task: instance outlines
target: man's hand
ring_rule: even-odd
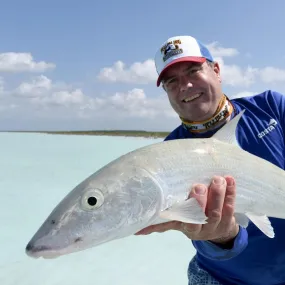
[[[207,223],[202,225],[192,224],[175,221],[168,222],[156,225],[150,226],[136,233],[136,235],[145,235],[154,232],[164,232],[170,230],[177,230],[183,232],[189,239],[196,240],[207,240],[226,248],[231,248],[234,239],[238,233],[239,227],[236,223],[234,216],[234,207],[236,192],[235,181],[233,177],[228,176],[224,178],[216,175],[213,179],[209,187],[205,185],[199,184],[194,185],[189,196],[196,198],[205,212],[208,218]]]

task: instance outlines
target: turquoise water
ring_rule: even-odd
[[[1,224],[0,247],[0,285],[87,285],[92,284],[101,285],[114,284],[118,285],[187,284],[187,270],[188,264],[194,253],[194,249],[190,241],[178,232],[170,232],[145,236],[132,236],[83,251],[51,260],[33,259],[25,255],[25,246],[29,240],[57,203],[76,185],[82,180],[115,158],[139,147],[154,143],[162,139],[84,136],[71,136],[38,134],[0,133],[0,182],[1,204],[0,214]]]

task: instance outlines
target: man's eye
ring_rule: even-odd
[[[177,81],[177,78],[173,78],[171,79],[166,83],[169,84],[173,84],[177,83],[178,79]]]
[[[200,69],[196,68],[191,69],[189,70],[189,74],[192,74],[198,71]]]

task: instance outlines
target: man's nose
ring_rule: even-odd
[[[193,85],[190,79],[189,80],[189,76],[187,79],[187,76],[182,76],[180,79],[180,91],[183,92],[189,89],[189,88],[193,87]]]

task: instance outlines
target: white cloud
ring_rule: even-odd
[[[254,68],[250,66],[246,67],[247,68],[242,68],[236,65],[225,65],[222,59],[217,59],[221,67],[221,73],[222,79],[224,84],[229,85],[235,87],[240,87],[238,86],[247,87],[251,86],[257,82],[269,84],[267,83],[285,82],[285,70],[272,67],[258,68]]]
[[[4,78],[0,76],[0,97],[1,95],[4,91]]]
[[[42,61],[38,62],[35,61],[30,53],[20,53],[9,52],[5,53],[1,53],[0,56],[0,72],[43,72],[48,69],[52,69],[55,68],[55,64]]]
[[[40,95],[44,94],[52,88],[52,83],[50,79],[45,76],[41,75],[37,77],[36,77],[30,82],[24,82],[19,85],[16,89],[15,91],[15,95],[18,95],[28,97],[36,97]]]
[[[228,65],[224,61],[224,57],[233,57],[239,55],[239,51],[235,48],[227,48],[222,46],[217,42],[213,42],[207,45],[215,60],[219,62],[221,69],[223,84],[235,87],[249,87],[258,81],[266,83],[280,82],[285,80],[285,70],[279,69],[273,67],[255,68],[251,66],[243,67],[233,64]],[[118,82],[142,84],[151,83],[157,79],[157,75],[154,62],[151,58],[143,62],[137,62],[133,64],[128,68],[126,66],[122,61],[118,61],[111,67],[102,68],[97,79],[107,82]]]
[[[248,87],[258,82],[268,83],[272,83],[276,82],[285,81],[285,70],[272,67],[259,68],[255,68],[251,66],[248,66],[244,68],[234,64],[230,65],[225,64],[223,57],[228,57],[238,55],[239,53],[236,49],[228,48],[218,47],[216,41],[208,46],[214,57],[216,61],[220,63],[222,79],[224,84],[236,87],[241,86]],[[247,54],[244,56],[248,56],[248,52]]]
[[[79,105],[88,101],[88,97],[84,95],[81,89],[72,89],[70,90],[62,89],[62,84],[53,83],[52,80],[45,76],[41,75],[33,78],[30,82],[23,82],[11,93],[16,97],[20,97],[25,98],[31,103],[35,105],[42,106],[46,106],[55,105],[60,106],[67,107],[71,105]]]
[[[121,61],[116,61],[112,67],[106,67],[101,70],[98,76],[98,80],[109,82],[119,82],[132,83],[145,84],[156,80],[157,74],[155,68],[154,61],[150,59],[143,62],[136,62],[132,64],[129,68],[126,68],[126,64]]]
[[[207,47],[210,51],[213,57],[230,57],[235,56],[239,54],[238,50],[234,48],[225,48],[221,46],[220,47],[218,42],[213,42],[205,46],[207,46]]]
[[[246,68],[242,68],[236,65],[229,65],[225,64],[223,58],[219,57],[218,56],[215,60],[219,62],[223,84],[224,84],[237,87],[238,86],[242,86],[247,87],[251,85],[256,81],[256,77],[258,74],[258,69],[250,67],[250,66]]]
[[[33,104],[45,106],[48,105],[54,105],[68,107],[73,105],[78,106],[79,106],[87,100],[87,98],[80,89],[76,89],[76,90],[69,92],[70,91],[65,91],[53,92],[47,96],[41,96],[30,99]]]
[[[113,117],[118,118],[118,117],[123,118],[131,117],[136,118],[147,118],[147,119],[159,117],[170,117],[177,116],[171,108],[167,97],[163,94],[162,96],[153,98],[147,97],[143,89],[138,89],[136,88],[131,90],[126,93],[120,93],[118,92],[111,96],[106,98],[96,98],[89,101],[86,105],[81,108],[82,110],[86,111],[90,111],[89,115],[93,116],[95,113],[92,111],[96,110],[96,116],[99,116],[108,114],[112,114]],[[85,111],[85,116],[87,114]]]
[[[18,87],[11,91],[7,91],[13,100],[9,103],[17,104],[26,110],[36,110],[39,116],[48,116],[53,117],[55,114],[65,116],[69,116],[80,118],[101,118],[102,120],[109,116],[116,118],[145,118],[147,119],[161,117],[172,117],[176,115],[171,108],[167,97],[164,93],[159,97],[151,98],[146,95],[143,89],[136,88],[124,93],[117,92],[108,96],[99,96],[93,97],[87,96],[80,88],[72,89],[73,88],[66,89],[62,88],[45,76],[40,75],[27,82],[22,82]]]
[[[124,62],[120,61],[115,62],[112,67],[106,67],[101,69],[97,78],[101,81],[110,82],[114,83],[117,82],[132,83],[141,84],[145,84],[153,82],[157,79],[157,73],[155,68],[154,59],[149,59],[143,62],[136,62],[128,67],[126,65]],[[216,57],[228,57],[237,55],[239,53],[236,49],[232,48],[226,48],[219,46],[219,42],[214,42],[210,44],[209,43],[208,47],[215,58]]]
[[[68,87],[64,84],[58,84],[45,76],[41,75],[33,78],[26,82],[22,82],[15,88],[2,90],[6,96],[0,96],[0,129],[71,129],[139,129],[162,130],[172,130],[177,124],[177,116],[170,106],[168,99],[165,93],[155,97],[151,97],[147,96],[144,90],[135,88],[126,92],[116,92],[108,95],[91,97],[86,95],[81,89]]]
[[[172,109],[165,93],[155,97],[148,96],[143,89],[135,88],[125,92],[115,92],[107,96],[98,94],[93,97],[88,96],[83,90],[63,83],[54,82],[45,75],[34,76],[31,80],[18,84],[16,88],[7,89],[4,79],[0,76],[0,110],[1,118],[14,116],[20,122],[29,120],[40,128],[42,120],[51,124],[56,128],[63,122],[69,123],[69,128],[74,130],[74,123],[81,128],[90,128],[97,129],[108,128],[159,129],[172,129],[180,123],[177,115]],[[224,48],[215,41],[208,46],[216,60],[220,63],[222,76],[223,84],[233,87],[242,87],[242,90],[249,90],[249,86],[256,87],[255,83],[264,83],[281,82],[285,80],[285,70],[272,67],[256,68],[249,66],[242,67],[237,64],[226,64],[225,59],[236,56],[240,53],[236,48]],[[112,66],[101,69],[98,80],[115,83],[119,82],[139,84],[146,84],[155,81],[157,76],[153,59],[149,59],[143,62],[136,62],[128,66],[120,60]],[[0,53],[0,71],[43,71],[56,65],[43,62],[37,62],[28,54],[7,53],[5,61]],[[230,96],[232,98],[238,98],[253,95],[252,91],[242,91]],[[58,128],[68,128],[67,125],[62,125]]]
[[[123,61],[118,61],[112,66],[101,69],[99,74],[97,78],[102,81],[115,83],[116,82],[132,83],[141,84],[151,83],[157,80],[157,73],[155,67],[154,60],[149,59],[143,62],[134,62],[128,69]],[[243,75],[241,70],[234,66],[228,66],[223,64],[225,70],[224,74],[226,74],[225,84],[233,85],[238,84],[243,84],[248,74]],[[214,42],[210,44],[209,43],[208,47],[215,58],[219,59],[223,63],[223,57],[230,57],[235,56],[239,54],[238,50],[233,48],[225,48],[220,46],[218,42]]]
[[[284,81],[285,83],[285,70],[283,69],[276,68],[272,67],[265,67],[259,71],[259,75],[261,80],[266,83],[271,83],[280,81]]]

